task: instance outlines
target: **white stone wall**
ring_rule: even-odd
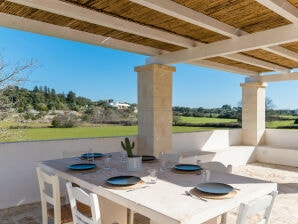
[[[114,152],[122,150],[120,142],[124,137],[114,137],[112,138],[101,138],[79,139],[74,139],[51,141],[36,141],[12,143],[0,143],[0,181],[0,209],[11,207],[38,201],[40,197],[39,192],[37,178],[35,168],[38,162],[39,161],[62,158],[62,151],[88,151],[91,147],[96,152],[106,153],[110,152]],[[132,139],[136,140],[135,135]]]
[[[256,157],[257,161],[267,163],[297,167],[298,167],[298,131],[296,130],[266,129],[264,137],[264,145],[257,146],[256,153]]]

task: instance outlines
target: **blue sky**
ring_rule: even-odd
[[[137,75],[134,71],[134,67],[144,65],[146,56],[75,42],[11,29],[4,28],[0,27],[0,53],[7,63],[13,64],[18,61],[30,60],[31,58],[38,61],[39,66],[29,77],[29,82],[24,83],[22,86],[31,90],[35,86],[47,86],[55,89],[57,93],[73,91],[79,96],[87,97],[94,101],[99,100],[112,99],[121,102],[137,103]],[[244,76],[234,74],[216,70],[183,64],[176,65],[176,71],[173,75],[173,106],[202,107],[209,108],[220,107],[225,104],[233,106],[237,106],[241,99],[241,90],[240,83],[244,83]],[[294,109],[298,108],[298,102],[297,98],[298,92],[298,81],[284,82],[268,83],[266,95],[272,100],[277,109]]]

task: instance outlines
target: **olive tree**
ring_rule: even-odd
[[[36,62],[33,60],[22,62],[18,62],[14,64],[7,63],[4,58],[0,56],[0,120],[2,121],[9,116],[10,113],[14,112],[14,105],[17,103],[18,99],[12,99],[8,96],[4,94],[4,90],[6,90],[15,86],[19,85],[24,82],[28,80],[28,76],[33,70],[36,66]],[[12,140],[18,136],[9,132],[7,127],[0,125],[0,141]]]

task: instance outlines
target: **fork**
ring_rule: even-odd
[[[135,188],[127,190],[127,192],[128,192],[136,190],[146,188],[150,186],[143,186],[141,187]]]
[[[207,200],[203,198],[192,194],[188,191],[185,191],[185,193],[186,195],[194,198],[199,199],[203,201],[208,202]]]

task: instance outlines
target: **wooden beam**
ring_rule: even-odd
[[[266,75],[254,77],[247,78],[246,81],[247,82],[272,82],[283,81],[298,80],[298,72],[292,72],[294,73],[289,73],[273,75]]]
[[[46,0],[42,1],[34,0],[9,0],[9,1],[17,3],[47,11],[58,14],[85,21],[100,25],[101,25],[116,29],[119,29],[126,32],[132,32],[132,33],[161,41],[165,41],[177,45],[190,48],[194,46],[204,46],[204,44],[197,42],[192,41],[189,39],[185,38],[165,32],[156,30],[142,25],[143,29],[140,28],[141,25],[130,22],[113,17],[80,7],[76,6],[66,3],[55,0]],[[254,65],[262,67],[268,69],[268,64],[263,65],[262,61],[260,60],[257,62],[258,59],[254,59]],[[284,71],[287,69],[280,67],[277,71]],[[273,70],[277,66],[273,64],[272,68],[269,69]],[[218,28],[223,24],[219,22]],[[251,63],[248,59],[246,63]],[[236,29],[232,28],[234,30]]]
[[[128,42],[111,38],[105,36],[97,35],[72,29],[51,24],[21,17],[16,16],[4,13],[0,13],[0,26],[36,33],[70,40],[86,43],[94,45],[100,46],[137,53],[147,55],[149,56],[156,55],[163,53],[158,49]]]
[[[251,76],[252,77],[257,76],[260,74],[257,72],[245,69],[232,66],[219,63],[206,60],[197,60],[199,61],[194,61],[186,63],[189,64],[196,65],[209,68],[216,69],[232,73],[239,74],[247,76]]]
[[[162,53],[170,53],[166,51],[161,51],[158,49],[128,42],[93,34],[80,31],[47,23],[25,18],[3,13],[0,13],[0,26],[31,32],[54,37],[70,40],[81,42],[94,45],[132,52],[150,56],[153,55],[158,55]],[[257,75],[258,73],[248,70],[222,64],[214,62],[203,61],[192,62],[191,64],[200,66],[205,67],[222,70],[233,73],[251,76]]]
[[[298,23],[298,9],[286,0],[255,0],[259,3],[263,5],[279,15],[285,18],[293,23]]]
[[[61,15],[83,21],[107,27],[125,32],[130,33],[152,39],[188,48],[195,46],[200,42],[197,42],[188,38],[167,32],[156,29],[125,20],[112,16],[92,10],[81,7],[68,3],[57,0],[8,0],[8,1],[23,5]]]
[[[225,36],[232,37],[243,35],[242,31],[234,27],[219,21],[202,13],[196,11],[174,2],[169,0],[130,0],[130,1],[160,12],[171,16],[187,22],[204,28],[221,34]]]
[[[284,26],[280,27],[243,36],[237,38],[220,41],[216,42],[200,47],[178,51],[163,55],[155,56],[147,59],[148,64],[154,63],[167,64],[173,64],[177,63],[197,60],[211,57],[222,56],[234,53],[245,51],[253,50],[264,47],[269,47],[286,43],[298,41],[298,24],[291,24]]]
[[[263,68],[280,72],[289,72],[290,70],[290,69],[279,65],[264,61],[251,57],[249,57],[243,54],[228,54],[230,55],[225,55],[224,57],[229,59],[241,62]]]
[[[250,34],[244,31],[217,20],[204,14],[191,9],[169,0],[162,0],[164,1],[156,0],[129,0],[138,4],[163,13],[190,23],[221,34],[232,38],[240,36]],[[277,46],[273,47],[268,47],[263,49],[291,60],[298,61],[298,54],[284,48]],[[261,64],[261,59],[258,63]],[[246,62],[249,63],[249,61]]]

